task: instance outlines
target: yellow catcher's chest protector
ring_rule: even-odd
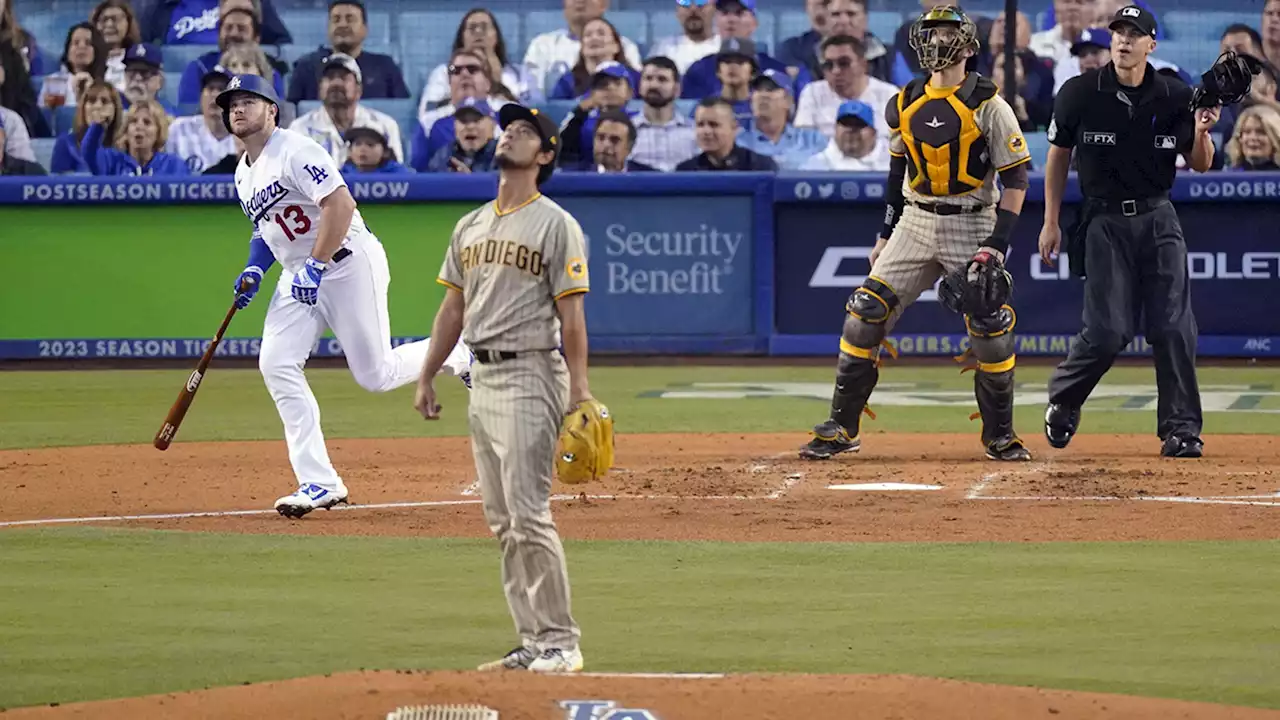
[[[949,89],[930,88],[927,79],[914,79],[898,94],[896,103],[890,105],[888,123],[900,129],[908,163],[908,180],[912,189],[923,195],[944,197],[964,194],[980,188],[992,166],[987,140],[977,125],[976,114],[981,106],[997,94],[997,88],[993,82],[975,73],[969,73],[960,87]]]

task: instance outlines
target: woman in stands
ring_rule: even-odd
[[[14,51],[21,57],[24,67],[31,76],[39,76],[44,74],[40,53],[35,37],[22,28],[17,19],[13,0],[0,0],[0,44],[4,45],[3,52]]]
[[[233,45],[226,49],[220,57],[218,63],[232,75],[254,75],[266,78],[274,78],[274,70],[265,53],[258,44],[251,43]]]
[[[611,61],[615,61],[628,68],[632,76],[630,85],[634,90],[639,88],[640,77],[638,72],[629,66],[623,48],[620,35],[612,24],[603,18],[597,18],[588,21],[584,26],[581,47],[578,60],[574,67],[560,77],[550,95],[550,99],[574,99],[584,96],[590,89],[591,79],[599,65]]]
[[[1280,171],[1280,111],[1271,105],[1259,103],[1246,108],[1239,117],[1236,123],[1233,134],[1227,145],[1228,169],[1244,171]]]
[[[103,0],[95,8],[90,17],[90,21],[102,36],[107,48],[105,79],[122,92],[125,90],[124,54],[129,47],[140,42],[140,28],[129,0]]]
[[[31,82],[32,72],[40,72],[38,49],[32,36],[23,29],[17,20],[12,0],[0,0],[0,105],[15,112],[22,117],[29,135],[39,137],[49,136],[49,130],[39,109],[35,92]]]
[[[86,163],[93,175],[187,176],[191,172],[183,159],[162,151],[167,141],[169,118],[162,106],[153,99],[134,103],[125,115],[113,148],[103,142],[106,127],[104,123],[92,123],[82,139],[81,149]]]
[[[59,71],[45,77],[40,98],[40,106],[55,109],[62,106],[77,107],[78,98],[92,82],[103,80],[106,72],[107,50],[104,39],[92,24],[86,21],[73,25],[67,33]]]
[[[72,129],[58,136],[53,151],[50,167],[51,174],[78,173],[87,174],[91,172],[83,157],[81,145],[89,127],[94,124],[102,125],[102,143],[108,145],[114,143],[123,117],[123,108],[120,94],[112,85],[102,80],[94,80],[80,94]]]
[[[527,106],[542,102],[543,92],[536,80],[524,67],[510,64],[505,39],[495,17],[489,10],[478,8],[468,12],[457,28],[452,50],[469,50],[483,57],[490,67],[490,77],[500,80],[493,85],[493,94],[504,94]],[[450,102],[450,88],[447,63],[438,66],[431,71],[423,95],[426,110]],[[500,93],[500,85],[507,91]]]

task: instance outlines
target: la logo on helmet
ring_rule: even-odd
[[[235,76],[232,80],[230,84],[228,85],[228,89],[238,89],[241,84],[241,80],[239,76]]]

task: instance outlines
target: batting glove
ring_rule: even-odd
[[[314,306],[318,298],[318,290],[326,264],[308,256],[303,267],[293,278],[291,292],[294,299],[301,303]]]
[[[262,268],[255,266],[248,266],[238,277],[234,285],[235,299],[235,304],[238,309],[243,309],[249,305],[260,288],[264,273]]]

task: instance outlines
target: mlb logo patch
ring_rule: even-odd
[[[1176,139],[1174,136],[1162,135],[1155,136],[1154,145],[1156,149],[1167,150],[1172,150],[1176,148]]]

